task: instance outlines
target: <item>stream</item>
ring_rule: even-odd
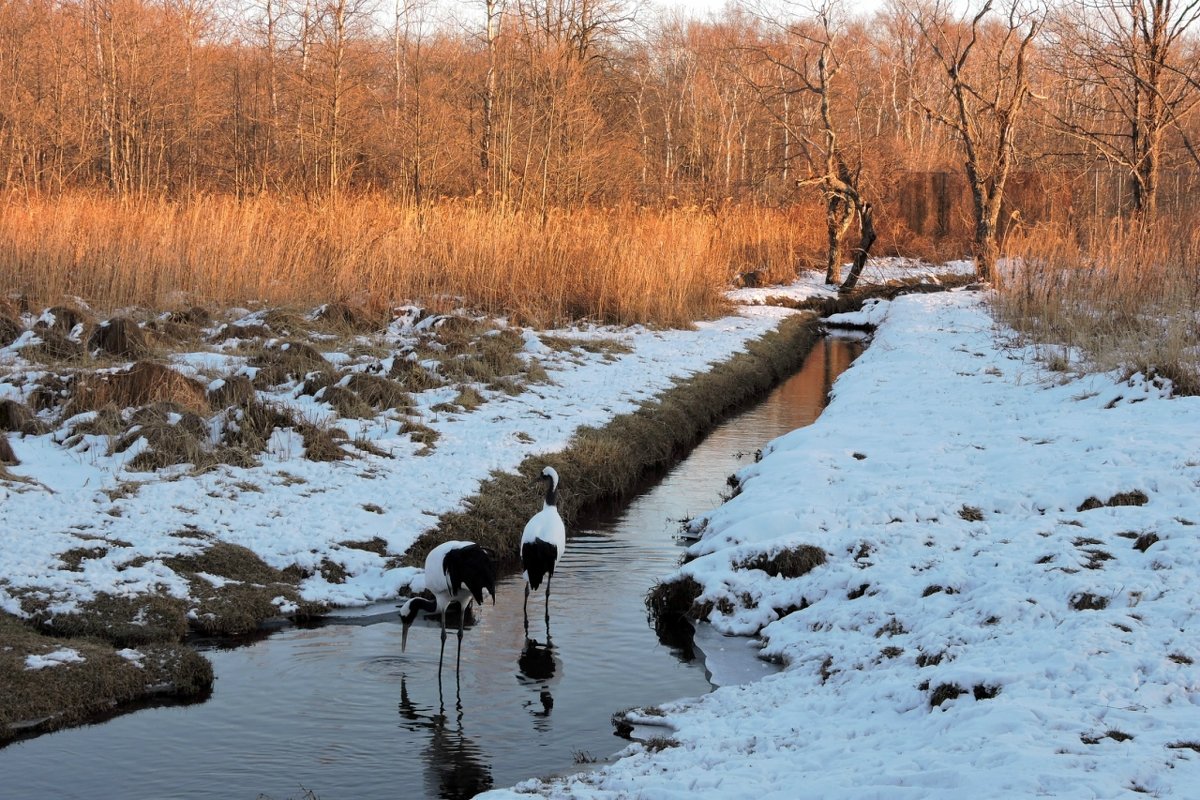
[[[315,627],[288,627],[248,644],[200,643],[218,676],[210,699],[194,705],[147,708],[100,723],[41,736],[0,749],[0,799],[187,798],[467,798],[494,786],[508,786],[527,778],[566,773],[607,758],[627,743],[614,736],[611,716],[620,710],[704,694],[715,684],[749,680],[774,668],[748,657],[746,640],[729,640],[730,659],[722,662],[720,638],[708,633],[701,647],[709,657],[709,670],[686,637],[670,646],[658,640],[643,603],[647,590],[680,562],[680,521],[718,506],[729,475],[753,460],[755,451],[779,435],[811,423],[823,410],[831,383],[863,348],[862,340],[830,336],[818,341],[799,373],[778,386],[766,399],[728,418],[676,465],[650,481],[631,501],[593,513],[573,530],[552,586],[549,631],[543,617],[543,593],[530,596],[529,640],[522,623],[523,583],[519,574],[505,576],[497,587],[498,604],[485,606],[465,633],[457,671],[455,661],[456,636],[451,632],[440,679],[438,622],[414,624],[403,655],[396,600],[341,612]]]

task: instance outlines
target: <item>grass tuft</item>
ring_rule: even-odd
[[[140,360],[125,371],[96,373],[80,376],[75,380],[66,412],[68,416],[109,406],[125,408],[168,402],[199,414],[207,414],[210,410],[204,385],[161,364]]]
[[[784,549],[769,555],[764,553],[749,559],[737,562],[733,565],[734,569],[751,570],[762,570],[772,577],[780,577],[792,579],[802,576],[826,562],[828,556],[823,549],[810,545],[801,545]]]

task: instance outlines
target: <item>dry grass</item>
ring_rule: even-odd
[[[0,742],[83,722],[114,713],[124,704],[156,698],[192,698],[203,695],[211,686],[214,676],[208,662],[194,650],[177,644],[153,644],[140,646],[140,666],[117,654],[112,645],[86,638],[63,639],[50,637],[7,614],[0,614],[0,640],[6,644],[0,651],[0,682],[6,689],[0,696]],[[36,670],[26,669],[25,659],[29,656],[43,655],[63,648],[73,649],[85,661]]]
[[[20,461],[13,450],[6,433],[0,431],[0,465],[13,466],[19,465]]]
[[[81,376],[75,383],[67,413],[70,415],[111,406],[119,408],[169,402],[199,414],[207,414],[210,410],[204,385],[163,365],[150,362],[137,362],[128,369],[113,373],[98,373]]]
[[[382,311],[401,301],[456,296],[472,307],[542,326],[586,318],[611,322],[685,325],[724,309],[723,290],[745,272],[757,272],[763,281],[788,280],[820,240],[819,221],[804,208],[775,209],[747,206],[650,210],[632,207],[552,211],[543,222],[541,215],[453,202],[417,208],[376,195],[321,203],[271,198],[204,197],[184,203],[156,200],[118,200],[78,193],[54,199],[6,199],[0,203],[0,292],[16,292],[47,303],[77,295],[97,307],[171,307],[182,296],[202,305],[267,304],[311,306],[341,298],[322,322],[351,330],[375,327]]]
[[[1200,394],[1200,321],[1195,312],[1200,303],[1200,230],[1184,221],[1165,222],[1147,231],[1116,222],[1087,236],[1070,235],[1058,230],[1033,230],[1009,239],[1008,250],[1022,261],[1002,288],[998,308],[1004,321],[1042,343],[1080,350],[1088,362],[1083,367],[1120,370],[1170,378],[1179,394]]]
[[[191,595],[195,602],[195,612],[190,621],[192,627],[203,634],[238,635],[254,632],[264,621],[281,615],[274,599],[281,596],[299,606],[299,615],[308,616],[326,610],[321,606],[301,601],[296,586],[296,576],[274,569],[245,547],[222,542],[194,555],[172,557],[164,561],[166,565],[189,580]],[[221,577],[230,582],[219,588],[197,573]]]
[[[825,551],[818,547],[810,545],[801,545],[780,550],[770,555],[764,553],[750,559],[733,564],[735,569],[752,570],[762,570],[771,577],[797,578],[824,564],[827,558]]]
[[[121,358],[138,359],[143,358],[150,354],[150,348],[142,331],[134,321],[124,317],[116,317],[95,326],[88,340],[88,349]]]

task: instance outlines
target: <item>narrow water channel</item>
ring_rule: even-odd
[[[305,798],[308,791],[321,798],[466,798],[486,789],[572,769],[577,764],[609,756],[626,743],[614,736],[610,717],[615,711],[704,693],[711,688],[704,664],[690,652],[661,644],[648,621],[643,599],[650,586],[679,562],[679,521],[719,505],[727,476],[753,458],[755,450],[774,437],[812,422],[823,409],[830,384],[861,350],[860,341],[830,337],[818,343],[800,371],[760,403],[723,422],[683,460],[625,506],[589,518],[572,536],[554,582],[549,632],[542,618],[541,596],[530,599],[530,641],[523,632],[521,576],[509,576],[499,584],[497,606],[488,605],[464,637],[460,668],[455,670],[455,637],[448,638],[444,674],[438,677],[439,635],[433,624],[414,627],[403,655],[395,601],[346,613],[316,628],[288,628],[247,646],[207,649],[218,679],[211,698],[200,705],[148,708],[99,724],[47,735],[0,749],[0,798],[103,798]]]

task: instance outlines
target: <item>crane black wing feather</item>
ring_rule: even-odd
[[[527,574],[530,586],[534,590],[538,589],[542,580],[545,575],[553,576],[554,569],[558,554],[558,548],[550,542],[540,539],[534,539],[523,544],[521,551],[522,564]]]
[[[457,594],[463,585],[467,586],[477,603],[483,604],[483,588],[494,597],[495,592],[496,566],[484,548],[476,544],[466,546],[454,549],[444,557],[443,566],[453,592]]]

